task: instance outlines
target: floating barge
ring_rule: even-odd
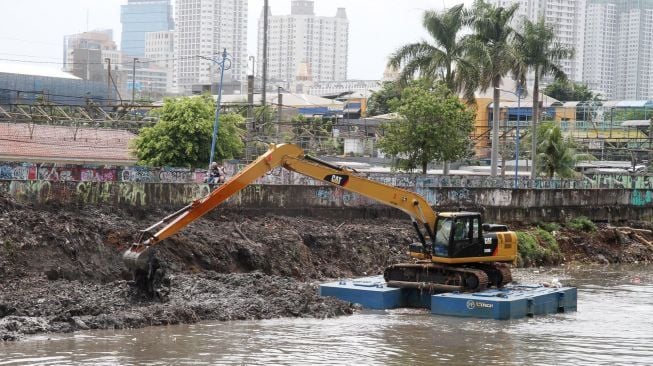
[[[516,319],[538,315],[561,313],[576,311],[577,307],[577,289],[572,287],[551,288],[540,285],[510,285],[500,289],[489,289],[481,292],[471,293],[445,293],[432,295],[418,290],[387,287],[382,275],[349,280],[342,280],[320,285],[319,292],[321,296],[331,296],[346,301],[359,304],[364,308],[381,310],[408,307],[429,308],[434,315],[440,315],[495,319],[499,320]]]

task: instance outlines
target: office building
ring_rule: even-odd
[[[144,57],[145,51],[145,47],[146,33],[172,30],[174,27],[171,0],[128,0],[127,4],[121,6],[121,21],[122,25],[121,44],[121,51],[128,55],[138,57]]]
[[[519,30],[523,16],[533,22],[536,22],[543,18],[547,24],[553,27],[556,36],[556,40],[563,46],[575,50],[573,58],[560,60],[560,64],[570,80],[577,81],[582,81],[583,68],[585,33],[585,18],[586,0],[487,0],[487,2],[496,6],[506,7],[516,3],[519,7],[512,24],[515,28]]]
[[[347,80],[348,46],[348,21],[345,8],[338,8],[334,16],[315,16],[313,0],[292,0],[291,5],[291,15],[273,15],[269,7],[268,52],[268,78],[275,86],[280,85],[286,88],[301,91],[302,87],[296,87],[297,84],[309,84],[313,82]],[[262,12],[258,24],[258,45],[257,60],[263,60],[263,14]],[[262,63],[258,61],[258,74],[262,75]]]
[[[219,82],[220,70],[214,61],[199,57],[216,58],[222,55],[223,49],[227,50],[230,60],[230,67],[224,74],[225,83],[240,83],[246,80],[247,58],[247,0],[177,0],[175,4],[176,24],[174,44],[175,56],[174,73],[176,77],[177,87],[181,93],[190,93],[194,86],[201,85],[209,85]]]
[[[106,80],[106,69],[108,64],[105,59],[111,59],[112,65],[118,65],[121,61],[121,55],[117,48],[116,44],[113,40],[113,31],[105,29],[101,29],[70,35],[64,36],[63,62],[63,70],[85,80],[102,81]]]

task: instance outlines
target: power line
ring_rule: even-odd
[[[41,64],[71,65],[107,65],[103,62],[71,62],[69,63],[53,61],[44,61],[24,60],[16,59],[0,58],[0,61],[5,61],[26,63]],[[202,57],[202,55],[194,55],[190,56],[182,56],[174,58],[160,59],[142,59],[140,63],[154,62],[158,62],[180,60],[198,58]],[[132,65],[132,61],[126,61],[119,63],[114,63],[114,65]],[[211,57],[216,56],[212,54],[204,57]],[[30,56],[24,55],[24,57],[39,57],[37,56]]]

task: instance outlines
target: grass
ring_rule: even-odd
[[[538,228],[539,228],[549,233],[551,233],[555,231],[560,231],[561,227],[560,224],[553,222],[538,222],[537,224]]]
[[[575,218],[574,218],[567,223],[567,227],[572,229],[587,232],[593,232],[597,230],[597,226],[588,218],[584,216],[580,216]]]

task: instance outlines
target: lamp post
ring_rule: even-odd
[[[218,98],[216,108],[214,124],[213,128],[212,141],[210,153],[209,168],[212,161],[213,162],[218,130],[219,124],[220,111],[221,99],[223,84],[224,71],[231,68],[231,61],[228,57],[226,47],[223,51],[221,58],[214,59],[202,56],[198,56],[204,59],[211,61],[217,64],[220,68],[220,82],[218,92]]]
[[[520,102],[522,98],[523,89],[520,83],[516,88],[516,93],[508,90],[500,89],[502,92],[506,92],[515,95],[517,98],[517,106],[518,110],[517,115],[516,131],[515,152],[515,169],[514,184],[514,188],[518,188],[518,181],[519,159],[519,155],[520,133],[520,116],[521,112],[520,107]],[[509,112],[508,117],[509,119]]]
[[[136,62],[140,62],[138,58],[134,58],[133,60],[133,64],[132,83],[132,105],[134,105],[135,101],[135,78]]]

